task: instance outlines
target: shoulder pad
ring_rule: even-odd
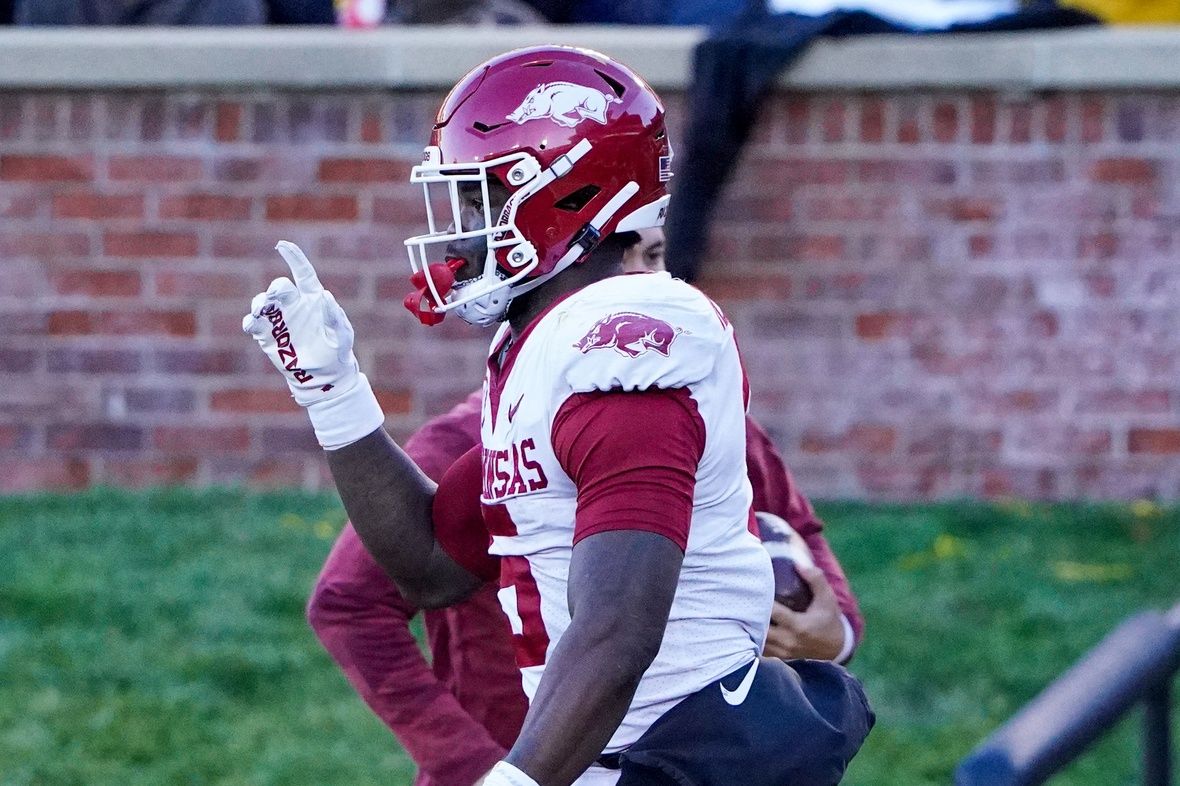
[[[561,304],[562,313],[556,323],[552,357],[573,392],[685,387],[708,377],[720,352],[733,345],[731,330],[709,300],[696,289],[665,274],[619,276],[590,286]]]

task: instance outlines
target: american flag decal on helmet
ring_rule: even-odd
[[[659,156],[659,169],[658,176],[660,181],[663,182],[670,180],[673,175],[671,164],[672,164],[672,155]]]

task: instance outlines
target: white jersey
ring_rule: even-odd
[[[570,395],[595,391],[685,388],[694,400],[704,426],[705,443],[696,474],[691,524],[681,573],[661,648],[640,682],[631,707],[604,752],[616,752],[636,741],[653,722],[690,694],[757,657],[764,642],[772,604],[773,578],[767,553],[750,529],[752,494],[745,466],[745,380],[731,326],[715,305],[698,290],[663,273],[611,277],[581,289],[538,318],[512,348],[503,369],[490,362],[482,415],[484,516],[492,537],[491,553],[502,557],[501,603],[511,623],[525,694],[534,697],[550,653],[570,623],[566,586],[574,532],[577,488],[556,459],[550,436],[555,415]],[[508,334],[505,324],[492,342],[492,353],[498,354]]]

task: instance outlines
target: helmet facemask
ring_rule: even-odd
[[[504,319],[512,297],[541,283],[535,278],[528,280],[539,261],[535,246],[521,233],[516,224],[517,211],[525,201],[568,172],[592,147],[584,140],[544,170],[533,156],[525,152],[513,153],[481,162],[443,164],[438,147],[426,147],[424,162],[411,170],[410,182],[423,185],[428,232],[405,240],[414,274],[423,273],[425,282],[423,299],[436,315],[454,310],[467,322],[478,325],[489,325]],[[485,239],[487,245],[483,268],[479,274],[448,286],[445,274],[439,282],[438,265],[429,264],[429,247],[448,244],[475,238]],[[483,226],[478,228],[465,227],[462,220],[463,200],[460,188],[465,183],[477,183],[482,193]],[[493,177],[507,184],[512,191],[493,222],[489,185]],[[439,229],[446,216],[451,220],[448,227]]]
[[[502,318],[508,304],[506,288],[525,279],[536,266],[538,259],[534,247],[521,234],[515,225],[515,216],[520,203],[538,189],[540,166],[529,153],[516,153],[477,163],[442,164],[438,147],[427,147],[422,164],[412,168],[410,181],[423,187],[428,232],[404,240],[414,274],[424,280],[422,310],[441,315],[454,310],[472,324],[490,324]],[[451,284],[446,274],[440,275],[439,265],[430,265],[429,257],[442,258],[449,244],[473,240],[486,242],[486,252],[481,271],[475,276]],[[465,198],[460,188],[466,184],[477,184],[481,192],[482,226],[465,226],[463,218]],[[494,218],[489,186],[495,176],[492,171],[503,172],[506,180],[518,186]],[[508,265],[500,265],[501,257]]]

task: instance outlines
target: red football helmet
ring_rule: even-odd
[[[429,232],[406,240],[417,291],[406,298],[406,306],[430,325],[453,309],[470,323],[485,325],[504,319],[511,298],[529,291],[584,258],[610,233],[663,225],[667,206],[672,153],[665,129],[663,103],[645,81],[624,66],[591,50],[551,46],[523,49],[501,55],[475,68],[454,87],[441,106],[421,165],[413,167],[410,182],[424,185]],[[429,264],[429,257],[443,258],[447,242],[486,237],[487,254],[481,274],[455,284],[454,275],[463,261]],[[482,189],[483,227],[463,227],[459,185],[474,182]],[[499,215],[492,217],[487,187],[493,177],[511,194]]]

